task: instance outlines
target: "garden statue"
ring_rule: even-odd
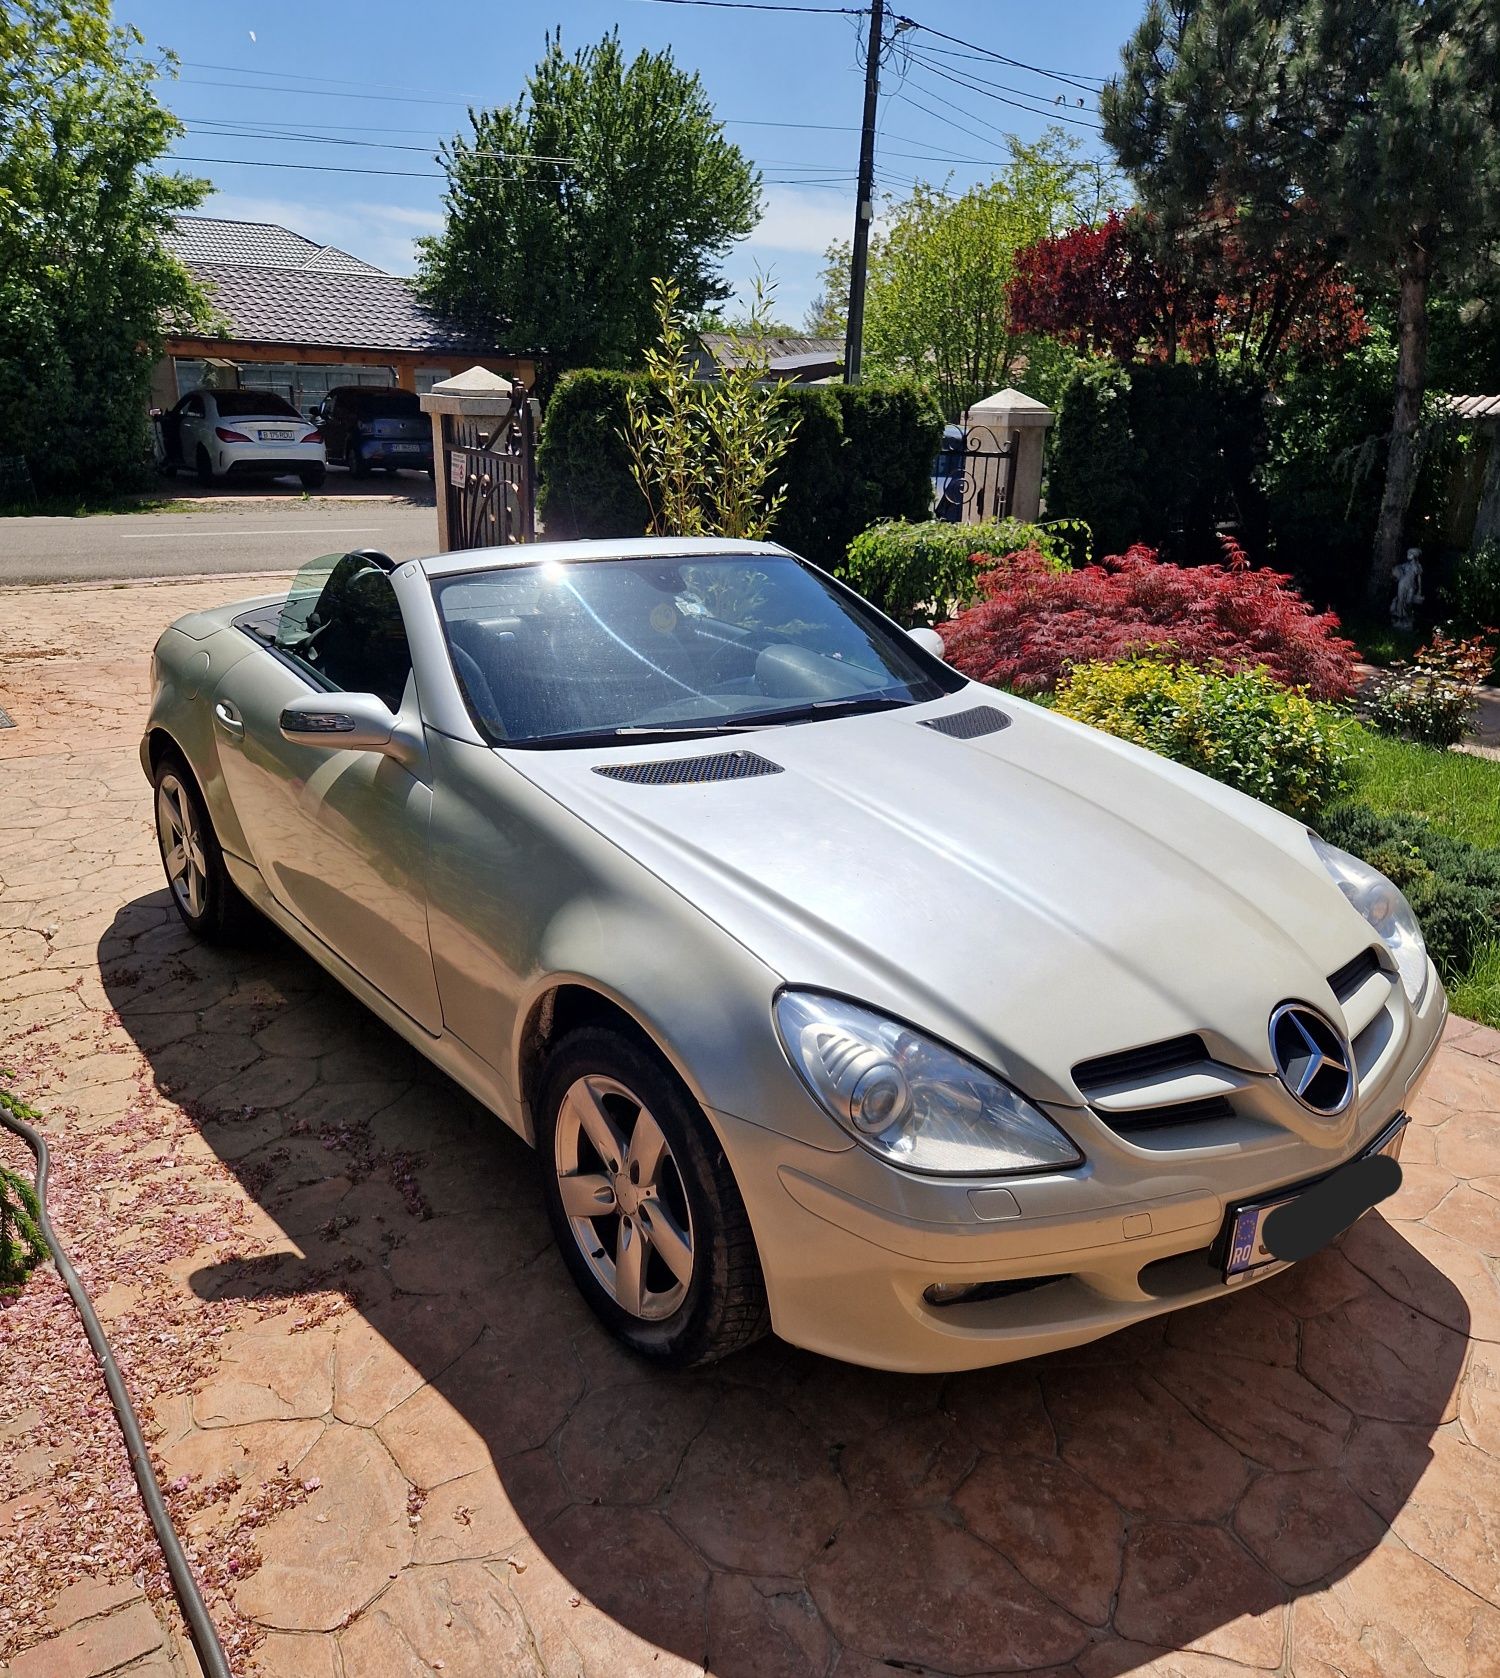
[[[1408,631],[1414,627],[1414,608],[1423,604],[1422,581],[1423,570],[1420,557],[1421,548],[1413,547],[1408,549],[1404,560],[1395,567],[1394,575],[1396,590],[1391,609],[1392,627]]]

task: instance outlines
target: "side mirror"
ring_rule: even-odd
[[[909,638],[924,650],[941,660],[945,654],[945,645],[941,635],[931,627],[913,627],[907,631]]]
[[[333,693],[298,699],[282,711],[279,721],[281,736],[292,743],[334,750],[359,750],[405,756],[404,749],[398,751],[398,720],[381,698],[369,693]]]

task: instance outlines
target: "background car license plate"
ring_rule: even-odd
[[[1306,1184],[1268,1200],[1233,1209],[1224,1265],[1224,1281],[1230,1284],[1247,1279],[1253,1272],[1278,1260],[1265,1247],[1262,1236],[1265,1223],[1270,1213],[1294,1200],[1311,1185]],[[1407,1120],[1404,1116],[1380,1136],[1359,1158],[1370,1158],[1381,1154],[1398,1160]]]
[[[258,436],[261,441],[290,441],[294,435],[293,431],[288,429],[278,429],[270,430],[262,429],[258,431]]]
[[[400,452],[419,452],[421,448],[421,444],[413,442],[399,442],[393,445],[395,451]]]

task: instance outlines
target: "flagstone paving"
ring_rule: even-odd
[[[55,1215],[105,1315],[237,1672],[277,1678],[563,1678],[714,1673],[726,1678],[893,1678],[893,1673],[1455,1678],[1500,1670],[1500,1034],[1455,1021],[1409,1131],[1401,1193],[1331,1250],[1250,1292],[1034,1363],[942,1379],[872,1375],[769,1342],[702,1374],[656,1374],[608,1341],[579,1302],[550,1242],[528,1151],[275,935],[233,953],[197,948],[177,925],[162,889],[136,751],[150,639],[165,620],[228,592],[217,583],[0,594],[0,701],[22,726],[0,733],[0,1059],[44,1116],[56,1154]],[[0,1322],[0,1668],[14,1678],[194,1673],[98,1382],[55,1277],[41,1272]]]

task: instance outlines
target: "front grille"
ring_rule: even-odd
[[[782,773],[784,768],[750,751],[737,751],[658,761],[593,766],[593,773],[613,779],[634,784],[656,786],[708,783]]]
[[[1127,1137],[1150,1131],[1235,1118],[1235,1109],[1227,1098],[1218,1096],[1169,1105],[1146,1108],[1127,1112],[1106,1112],[1095,1110],[1101,1121],[1118,1134]]]
[[[1118,1083],[1130,1083],[1164,1077],[1210,1059],[1202,1037],[1193,1034],[1080,1062],[1072,1068],[1074,1081],[1084,1093]]]
[[[1367,947],[1328,977],[1329,987],[1341,1003],[1353,995],[1367,979],[1382,970],[1377,951],[1372,947]]]
[[[969,709],[932,718],[919,719],[921,725],[954,738],[967,740],[998,732],[1010,726],[1010,717],[993,706],[981,705]]]

